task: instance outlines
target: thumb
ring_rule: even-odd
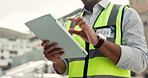
[[[68,32],[71,34],[75,34],[80,35],[80,32],[82,31],[78,31],[73,29],[69,29]]]

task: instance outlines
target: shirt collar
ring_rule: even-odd
[[[104,8],[105,8],[109,5],[110,1],[108,0],[101,0],[98,4]]]
[[[97,7],[98,5],[102,7],[103,8],[105,8],[109,5],[110,1],[108,0],[101,0],[100,2],[96,4],[93,8]],[[83,11],[88,13],[92,13],[90,12],[86,9],[84,7]]]

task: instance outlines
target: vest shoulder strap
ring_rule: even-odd
[[[107,26],[108,25],[116,25],[116,19],[118,14],[119,8],[122,6],[120,5],[114,4],[114,5],[111,12],[109,18]]]

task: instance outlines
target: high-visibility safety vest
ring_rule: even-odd
[[[92,44],[90,44],[89,49],[89,60],[88,67],[87,78],[96,78],[104,76],[113,77],[130,77],[130,71],[128,70],[124,70],[118,67],[107,57],[99,50],[94,48]],[[100,14],[98,14],[98,17],[95,22],[93,26],[93,28],[95,31],[96,32],[100,30],[101,29],[107,28],[111,28],[114,33],[110,32],[113,34],[112,37],[106,38],[110,41],[113,42],[118,45],[122,45],[122,23],[123,13],[124,9],[126,6],[117,5],[112,3],[110,3],[105,9],[104,8]],[[68,65],[68,77],[71,78],[82,78],[83,76],[84,67],[85,57],[81,57],[83,58],[69,58],[67,59]],[[72,35],[81,46],[85,49],[86,47],[85,41],[79,36],[75,34],[72,34]],[[71,28],[71,21],[68,21],[66,25],[66,28],[67,30]],[[80,30],[82,29],[78,26],[75,26],[74,29],[76,30]]]

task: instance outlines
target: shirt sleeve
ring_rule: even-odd
[[[52,66],[53,72],[60,75],[68,75],[67,64],[67,62],[64,58],[64,61],[66,65],[66,69],[64,73],[62,74],[58,73],[54,68],[52,64]]]
[[[68,68],[67,61],[65,59],[64,61],[66,65],[66,69],[63,75],[68,75],[68,71],[67,68]]]
[[[134,10],[130,8],[125,8],[124,13],[122,28],[123,35],[122,40],[122,42],[126,45],[120,45],[121,49],[121,55],[119,60],[116,66],[120,67],[121,68],[126,70],[130,70],[137,73],[140,73],[146,69],[147,65],[147,45],[145,39],[144,33],[143,26],[142,22],[137,12]]]

